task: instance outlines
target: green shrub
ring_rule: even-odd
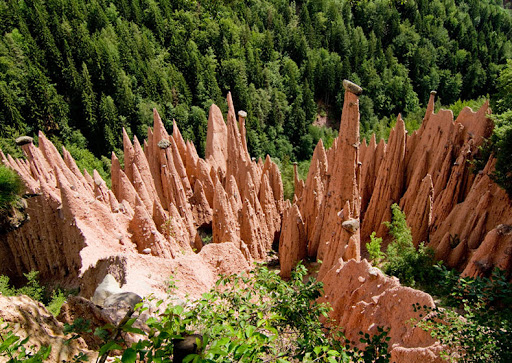
[[[401,210],[399,206],[395,203],[391,206],[392,214],[392,222],[383,222],[389,230],[389,233],[393,236],[394,240],[394,245],[397,247],[409,249],[414,248],[412,241],[412,235],[410,229],[407,224],[405,214]]]
[[[492,177],[496,183],[506,190],[507,194],[512,198],[512,165],[510,162],[510,156],[512,152],[512,60],[508,58],[506,66],[501,69],[500,74],[497,80],[497,92],[496,96],[492,101],[493,111],[495,114],[491,116],[494,121],[495,125],[492,136],[486,143],[479,158],[477,167],[483,168],[491,152],[495,154],[496,160],[495,170]]]
[[[381,250],[382,238],[378,237],[376,237],[376,232],[372,232],[370,236],[370,243],[366,243],[366,247],[370,256],[370,261],[374,263],[372,264],[378,265],[382,260],[385,256],[385,255]]]
[[[512,165],[510,162],[510,156],[512,152],[512,107],[511,109],[499,115],[494,115],[495,127],[491,140],[497,160],[495,170],[492,176],[494,180],[498,184],[504,189],[512,199]]]
[[[61,289],[57,289],[52,292],[51,298],[48,304],[47,303],[47,308],[50,313],[55,316],[58,316],[60,312],[62,306],[66,300],[67,295]]]
[[[413,287],[418,283],[430,283],[431,279],[435,274],[434,266],[434,253],[432,249],[427,247],[422,243],[419,245],[417,251],[412,242],[412,235],[410,229],[407,225],[405,215],[396,203],[391,206],[392,212],[392,222],[385,222],[393,239],[386,251],[385,260],[383,264],[383,271],[390,275],[398,277],[403,284]]]
[[[8,276],[0,275],[0,293],[5,296],[27,295],[34,300],[42,302],[47,308],[52,315],[56,316],[60,313],[60,309],[66,299],[66,296],[70,293],[74,293],[74,291],[65,291],[59,288],[56,288],[52,291],[41,285],[39,279],[39,271],[33,271],[24,274],[27,281],[23,286],[17,289],[10,285],[10,280]]]
[[[6,296],[10,296],[14,295],[13,289],[9,284],[9,277],[4,275],[0,275],[0,294]]]
[[[23,274],[27,280],[26,284],[20,288],[16,290],[16,295],[26,295],[34,300],[38,301],[42,301],[45,293],[45,288],[40,285],[39,278],[39,271],[31,271],[28,273]]]
[[[239,275],[221,278],[214,289],[198,300],[180,305],[169,304],[160,316],[149,318],[146,322],[149,328],[149,334],[133,328],[134,318],[128,321],[122,330],[147,335],[147,339],[133,344],[122,353],[121,362],[132,362],[144,360],[148,362],[171,362],[173,351],[173,339],[179,339],[191,333],[199,333],[203,336],[202,349],[198,354],[190,354],[183,362],[333,362],[374,361],[385,362],[389,360],[387,331],[379,327],[377,335],[361,334],[361,341],[367,345],[364,350],[352,349],[339,332],[339,328],[327,328],[319,318],[327,319],[330,307],[317,301],[322,294],[322,284],[313,278],[306,278],[307,270],[303,265],[298,265],[289,281],[283,281],[276,271],[271,271],[264,267],[258,267],[253,271]],[[122,341],[109,341],[100,349],[100,355],[114,349],[120,349]],[[146,309],[139,306],[138,311]]]
[[[512,362],[512,286],[509,282],[505,271],[496,269],[490,278],[476,277],[477,278],[462,277],[455,271],[448,270],[443,266],[439,266],[438,282],[440,286],[438,291],[444,295],[442,300],[444,306],[432,309],[415,305],[415,309],[423,311],[427,318],[419,322],[419,326],[430,333],[435,339],[440,341],[444,348],[442,356],[451,361],[474,362]]]
[[[11,169],[5,166],[0,165],[0,209],[5,209],[10,207],[17,199],[23,191],[24,185],[21,179],[17,173]]]
[[[14,287],[10,286],[10,281],[9,277],[4,275],[0,276],[0,291],[3,295],[7,296],[26,295],[33,299],[37,301],[42,301],[44,294],[44,288],[40,286],[38,278],[39,272],[37,271],[32,271],[23,275],[27,278],[27,282],[25,285],[18,289]]]

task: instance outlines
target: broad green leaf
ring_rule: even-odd
[[[124,351],[122,356],[121,358],[121,362],[126,363],[135,363],[137,359],[137,353],[133,348],[129,348]]]
[[[112,350],[121,349],[123,348],[116,343],[117,342],[111,341],[101,347],[98,353],[99,355],[100,356],[101,356],[107,352]]]

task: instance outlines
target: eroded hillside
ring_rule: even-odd
[[[511,271],[512,227],[512,203],[506,194],[490,178],[495,160],[491,157],[483,171],[473,175],[470,163],[483,139],[490,135],[493,125],[487,116],[488,104],[476,112],[466,108],[454,122],[451,111],[433,112],[434,96],[433,92],[421,129],[408,136],[400,115],[388,141],[359,142],[359,86],[344,81],[345,99],[339,136],[327,151],[321,142],[316,147],[306,182],[296,179],[294,202],[283,201],[283,188],[279,168],[269,158],[256,160],[249,155],[246,141],[245,112],[239,111],[238,123],[230,94],[227,100],[229,107],[226,123],[219,108],[214,105],[210,108],[205,159],[199,157],[193,144],[183,139],[176,123],[170,136],[155,110],[153,127],[142,144],[123,133],[124,144],[123,167],[116,155],[112,155],[112,187],[111,191],[98,174],[82,173],[66,149],[61,155],[50,141],[40,132],[37,148],[31,141],[22,145],[26,161],[0,153],[2,163],[16,170],[24,180],[29,197],[27,211],[31,219],[16,230],[1,236],[0,273],[14,276],[30,270],[39,270],[43,279],[81,287],[81,295],[89,298],[108,272],[125,288],[144,296],[150,293],[164,294],[168,275],[175,274],[180,293],[196,296],[212,287],[219,273],[236,273],[250,268],[252,262],[264,260],[278,241],[281,276],[288,277],[296,262],[307,257],[323,261],[318,277],[325,282],[325,299],[335,308],[332,313],[348,332],[363,330],[371,333],[379,325],[389,326],[394,360],[406,362],[415,359],[437,360],[440,347],[427,333],[404,323],[419,315],[411,308],[414,302],[435,306],[429,295],[400,285],[397,279],[385,276],[362,259],[367,255],[363,245],[374,230],[389,243],[388,230],[382,223],[391,219],[391,205],[397,202],[406,213],[415,245],[424,242],[434,248],[437,258],[469,275],[488,274],[494,266]]]

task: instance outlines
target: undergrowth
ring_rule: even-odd
[[[113,350],[122,352],[113,358],[115,362],[132,363],[139,361],[169,363],[173,361],[174,343],[192,334],[201,334],[202,340],[195,341],[200,347],[198,352],[187,356],[183,362],[377,362],[389,362],[387,330],[379,326],[374,336],[361,333],[360,341],[365,349],[357,349],[354,342],[347,341],[336,324],[327,318],[331,306],[317,301],[322,294],[322,284],[313,278],[306,279],[307,270],[301,263],[293,272],[290,281],[283,281],[276,271],[260,266],[249,272],[219,279],[215,288],[197,300],[176,304],[171,303],[163,307],[163,301],[151,301],[152,305],[160,306],[161,314],[153,314],[145,323],[147,329],[143,330],[133,327],[137,317],[146,310],[148,301],[137,305],[133,317],[116,329],[142,335],[142,339],[128,347],[122,339],[105,339],[105,343],[99,350],[99,361]],[[27,361],[42,362],[33,357],[25,359],[19,348],[20,340],[10,338],[5,345],[8,349],[0,350],[0,355],[6,355],[7,350],[21,355],[11,362]],[[86,322],[80,321],[75,325],[67,327],[66,333],[73,333],[70,339],[78,337],[81,331],[88,331]],[[169,286],[171,297],[176,285],[172,280]],[[75,356],[74,361],[85,361],[85,356]],[[101,336],[97,330],[94,335]]]
[[[10,330],[10,326],[6,324],[0,318],[0,357],[4,356],[8,358],[7,363],[14,363],[22,362],[29,363],[40,363],[45,361],[49,356],[51,352],[51,346],[43,346],[38,349],[32,346],[28,347],[26,346],[30,337],[23,339],[16,335]]]
[[[462,276],[454,270],[448,270],[444,265],[438,265],[437,285],[431,292],[437,293],[440,298],[439,304],[433,308],[415,305],[415,309],[422,312],[425,318],[417,322],[419,327],[429,332],[434,339],[440,341],[444,348],[440,355],[445,359],[452,362],[512,362],[512,286],[505,271],[496,268],[490,278],[482,277],[471,278]]]
[[[61,307],[65,301],[67,294],[75,292],[61,289],[62,288],[49,289],[41,284],[39,280],[39,271],[32,271],[24,274],[27,281],[22,287],[16,288],[10,284],[10,280],[8,276],[0,275],[0,294],[6,296],[11,296],[26,295],[34,300],[42,302],[47,308],[52,315],[57,316],[60,312]]]
[[[366,246],[373,264],[381,268],[386,274],[398,277],[402,284],[412,287],[416,287],[431,283],[436,274],[434,267],[435,263],[433,250],[421,242],[417,249],[413,243],[411,231],[407,224],[405,215],[396,203],[391,206],[392,212],[392,218],[391,222],[384,222],[389,229],[389,232],[393,239],[388,246],[385,253],[381,250],[382,238],[376,237],[374,232],[370,237],[370,242]]]
[[[353,343],[345,340],[339,328],[333,329],[325,328],[336,324],[322,324],[320,317],[328,320],[330,306],[316,301],[322,295],[322,284],[313,278],[305,279],[308,270],[300,263],[293,272],[290,281],[283,281],[277,273],[261,266],[250,272],[221,278],[217,283],[216,288],[205,294],[198,300],[191,303],[191,308],[170,304],[158,318],[150,318],[146,323],[150,329],[147,339],[134,344],[123,352],[120,362],[133,362],[144,359],[148,362],[171,362],[170,358],[159,360],[163,357],[170,357],[173,352],[172,339],[179,339],[190,334],[199,333],[203,338],[201,351],[185,358],[185,362],[336,362],[388,360],[387,331],[381,327],[375,336],[361,334],[361,342],[366,343],[366,349],[360,350],[353,347]]]
[[[436,298],[436,308],[414,304],[414,309],[421,312],[420,319],[413,322],[428,332],[443,345],[441,355],[444,360],[460,362],[512,362],[512,286],[509,282],[510,276],[504,271],[496,269],[490,277],[462,277],[458,271],[449,269],[440,260],[437,264],[434,260],[433,251],[422,243],[416,249],[412,242],[412,236],[404,214],[395,203],[392,207],[392,221],[386,224],[393,239],[385,253],[381,251],[382,238],[377,238],[373,232],[367,247],[372,262],[386,273],[399,278],[402,284],[422,289]],[[454,236],[453,249],[459,241],[458,236]]]

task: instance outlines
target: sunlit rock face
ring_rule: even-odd
[[[112,186],[110,190],[98,173],[82,173],[69,153],[64,148],[62,155],[43,134],[39,132],[39,146],[29,142],[22,146],[27,160],[15,160],[9,155],[0,154],[1,161],[18,172],[26,185],[27,193],[35,195],[28,200],[29,223],[3,237],[0,260],[9,267],[5,272],[15,276],[30,270],[39,270],[42,278],[57,280],[70,285],[81,285],[84,292],[92,291],[108,272],[114,275],[121,284],[132,285],[131,290],[143,294],[158,289],[165,291],[165,282],[171,273],[181,274],[189,290],[199,292],[211,286],[218,273],[228,272],[211,263],[212,258],[230,260],[231,266],[220,263],[232,272],[249,268],[251,261],[265,259],[274,241],[279,238],[283,200],[282,184],[278,168],[268,157],[264,163],[251,160],[243,137],[246,133],[244,120],[236,121],[233,103],[228,95],[229,110],[226,123],[219,108],[213,104],[209,115],[206,160],[199,157],[193,144],[184,141],[175,121],[171,136],[155,109],[153,129],[148,129],[148,139],[141,144],[137,138],[131,139],[123,129],[124,163],[123,168],[116,154],[112,154]],[[208,248],[202,248],[205,237],[214,244]],[[226,246],[216,246],[226,242]]]
[[[64,333],[64,327],[45,307],[42,303],[34,301],[29,297],[25,295],[15,296],[4,296],[0,294],[0,315],[2,331],[2,335],[8,337],[4,328],[8,327],[8,331],[12,331],[16,335],[22,339],[26,339],[29,341],[23,346],[27,349],[27,353],[37,352],[43,347],[51,346],[51,350],[48,357],[45,361],[52,362],[68,362],[73,361],[73,357],[81,353],[89,357],[90,362],[96,358],[97,353],[90,351],[86,343],[82,338],[74,339],[69,339],[69,335]],[[7,353],[0,358],[1,363],[12,361]],[[18,352],[11,352],[12,356]],[[10,346],[15,345],[12,342]]]
[[[112,154],[111,190],[97,173],[82,173],[69,153],[63,148],[62,157],[53,144],[40,132],[38,147],[29,140],[22,145],[27,159],[18,161],[0,152],[0,161],[20,173],[30,195],[26,210],[30,217],[21,227],[0,237],[0,273],[15,275],[31,270],[40,270],[42,278],[81,288],[81,295],[89,298],[108,273],[126,290],[142,295],[165,292],[167,279],[174,274],[179,294],[196,296],[212,287],[219,274],[237,273],[250,268],[252,262],[265,259],[272,246],[278,246],[282,277],[288,278],[297,262],[307,258],[323,261],[318,276],[325,284],[325,300],[333,305],[332,315],[345,329],[347,337],[361,330],[373,333],[377,326],[390,327],[392,360],[399,362],[437,361],[440,348],[428,335],[406,324],[416,314],[409,308],[416,302],[433,307],[433,300],[429,295],[401,286],[396,278],[387,277],[367,263],[365,244],[374,230],[388,246],[390,237],[384,223],[391,220],[391,205],[396,202],[406,214],[415,245],[424,242],[433,248],[438,259],[470,276],[488,274],[495,266],[512,271],[512,204],[505,192],[492,181],[495,159],[490,157],[484,170],[474,174],[470,165],[484,139],[490,136],[493,125],[487,114],[487,102],[476,113],[466,107],[454,122],[451,111],[434,112],[434,92],[431,96],[421,128],[409,136],[399,115],[387,143],[374,139],[359,141],[359,87],[344,82],[346,90],[339,135],[328,150],[320,140],[315,149],[306,181],[296,177],[294,201],[284,201],[282,181],[278,166],[269,158],[256,161],[249,156],[246,139],[245,112],[239,112],[238,122],[230,94],[226,122],[220,109],[212,104],[209,114],[205,160],[199,157],[193,144],[184,140],[175,121],[170,136],[158,114],[154,110],[154,125],[142,143],[123,132],[123,167],[117,155]]]
[[[281,239],[291,236],[293,241],[282,241],[282,245],[294,249],[295,253],[281,252],[284,257],[296,256],[305,244],[309,256],[323,261],[319,276],[324,276],[339,260],[346,261],[367,256],[365,245],[373,231],[384,239],[383,248],[391,241],[387,228],[383,223],[391,220],[391,205],[396,202],[405,213],[416,246],[422,242],[434,249],[437,258],[445,261],[448,266],[456,268],[471,276],[488,273],[495,267],[512,270],[512,202],[504,191],[491,180],[495,159],[491,156],[484,170],[475,174],[471,170],[471,163],[484,139],[492,134],[493,122],[488,118],[489,106],[486,102],[476,113],[465,107],[454,122],[452,111],[442,110],[434,114],[435,91],[431,94],[426,114],[420,129],[408,136],[400,114],[386,144],[382,139],[378,144],[374,137],[359,144],[359,127],[358,96],[352,87],[346,87],[345,100],[339,135],[330,149],[326,150],[321,142],[316,147],[306,181],[296,189],[294,201],[306,234],[306,241],[295,238],[296,234],[282,234]],[[358,219],[360,228],[342,228],[351,220]],[[289,218],[284,220],[283,231],[291,230],[286,223],[296,223]]]
[[[512,271],[512,204],[505,192],[493,182],[490,176],[494,168],[495,160],[490,158],[484,170],[476,174],[472,173],[470,164],[484,139],[491,135],[493,124],[487,116],[488,104],[484,104],[478,112],[465,108],[454,122],[452,112],[443,110],[434,113],[434,93],[432,93],[424,120],[420,129],[409,136],[400,115],[387,143],[372,138],[359,144],[359,119],[357,94],[347,86],[339,136],[327,151],[321,142],[316,146],[306,182],[295,180],[294,204],[286,203],[280,244],[281,276],[288,277],[296,262],[306,256],[323,261],[318,276],[324,283],[325,295],[319,300],[331,303],[333,310],[330,314],[350,340],[359,342],[358,332],[376,334],[378,325],[389,328],[391,358],[396,362],[441,362],[439,353],[443,348],[425,332],[410,323],[411,319],[419,319],[419,312],[414,311],[413,303],[434,307],[433,298],[424,292],[401,286],[398,279],[386,276],[367,262],[365,244],[374,230],[384,241],[384,249],[391,239],[383,222],[391,221],[391,205],[397,202],[405,213],[416,246],[423,242],[434,249],[438,259],[470,276],[487,274],[495,267]]]
[[[324,275],[324,296],[320,298],[320,302],[329,302],[333,309],[329,316],[341,327],[346,337],[360,348],[365,348],[361,342],[359,332],[368,333],[372,335],[378,334],[378,326],[388,328],[389,345],[392,361],[405,363],[414,361],[429,362],[443,362],[438,353],[443,349],[427,332],[416,326],[415,321],[422,319],[421,311],[414,309],[413,305],[427,306],[431,308],[435,306],[432,297],[426,293],[407,287],[401,286],[397,278],[387,276],[377,268],[373,267],[365,260],[357,262],[353,259],[347,262],[339,262]]]

